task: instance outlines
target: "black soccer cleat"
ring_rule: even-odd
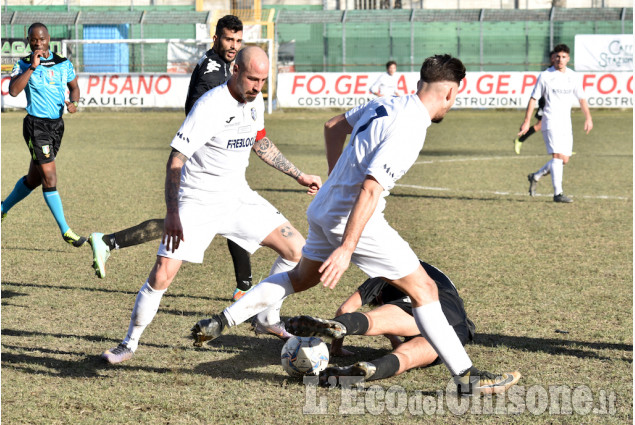
[[[375,365],[369,362],[359,362],[350,366],[340,367],[328,367],[319,373],[319,385],[323,387],[335,387],[340,386],[340,382],[339,377],[345,376],[362,377],[366,380],[373,376],[377,369]]]
[[[202,347],[203,342],[212,340],[220,336],[226,326],[218,315],[214,315],[212,318],[201,320],[197,322],[191,330],[191,334],[194,341],[193,345],[197,347]]]
[[[325,339],[333,340],[343,338],[346,334],[347,331],[345,326],[341,323],[336,321],[316,318],[309,316],[297,316],[288,320],[287,329],[291,334],[298,336],[307,336],[305,337],[316,336]]]

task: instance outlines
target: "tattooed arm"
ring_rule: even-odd
[[[308,175],[303,173],[284,156],[275,145],[275,144],[266,137],[255,142],[252,149],[261,160],[276,169],[292,177],[300,184],[309,188],[307,193],[313,195],[317,193],[322,184],[320,176]]]
[[[165,193],[165,199],[167,212],[164,224],[164,232],[162,240],[168,251],[172,245],[172,253],[178,248],[180,241],[184,240],[182,226],[180,220],[178,205],[178,195],[180,187],[181,170],[188,158],[178,151],[173,149],[168,160],[166,168]]]

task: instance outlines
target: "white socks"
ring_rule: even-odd
[[[454,376],[459,375],[471,367],[472,363],[452,326],[450,326],[443,312],[439,301],[435,301],[412,309],[413,315],[421,333],[433,347],[446,366]]]
[[[158,310],[161,299],[166,290],[153,290],[146,279],[145,283],[141,288],[137,295],[135,304],[132,313],[128,332],[122,343],[134,352],[138,345],[140,336],[153,319]]]
[[[558,195],[563,193],[562,182],[563,176],[563,172],[564,164],[562,159],[557,158],[553,158],[551,162],[552,163],[551,168],[551,174],[552,182],[554,190],[554,195]]]
[[[279,313],[284,300],[284,298],[267,309],[258,314],[257,318],[260,323],[272,325],[278,323],[280,320],[280,315]],[[286,260],[280,256],[278,257],[272,266],[270,272],[270,276],[280,273],[292,270],[298,263]]]
[[[282,301],[287,296],[294,293],[293,287],[286,271],[269,277],[262,281],[244,295],[236,302],[224,310],[223,313],[227,318],[229,326],[235,326],[245,321],[254,315],[264,311]]]

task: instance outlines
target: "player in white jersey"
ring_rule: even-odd
[[[298,183],[309,188],[308,193],[314,195],[321,186],[321,177],[304,174],[288,161],[266,136],[264,124],[264,106],[261,89],[268,76],[269,62],[265,52],[257,47],[247,47],[238,53],[231,78],[227,83],[209,91],[201,97],[190,112],[171,143],[173,149],[168,161],[165,185],[166,211],[164,233],[155,264],[146,282],[138,293],[126,337],[117,347],[101,354],[111,365],[130,359],[138,345],[141,334],[156,314],[163,295],[175,277],[183,261],[199,263],[216,233],[232,240],[251,253],[263,245],[271,248],[280,254],[270,272],[276,273],[292,269],[300,259],[304,238],[270,203],[250,189],[244,175],[252,150],[266,163],[296,179]],[[280,302],[260,314],[258,319],[266,324],[275,324],[279,319]]]
[[[565,195],[562,188],[563,170],[572,154],[573,140],[571,117],[571,109],[575,97],[579,100],[581,109],[585,116],[584,129],[587,135],[593,128],[593,123],[579,76],[566,66],[570,59],[568,46],[561,44],[554,47],[552,58],[553,66],[541,73],[533,90],[526,112],[525,118],[520,128],[519,136],[525,134],[529,129],[531,117],[537,100],[544,98],[545,102],[542,121],[542,132],[548,154],[553,156],[538,172],[528,174],[530,196],[534,196],[537,183],[543,176],[551,174],[554,191],[553,201],[558,202],[569,203],[574,201]]]
[[[425,271],[407,242],[388,224],[383,215],[385,200],[396,181],[404,175],[416,160],[424,143],[427,129],[432,122],[439,123],[454,103],[465,69],[461,61],[448,55],[438,55],[426,59],[422,66],[416,94],[399,97],[380,98],[331,119],[325,125],[325,143],[330,176],[308,209],[309,234],[299,264],[291,271],[270,276],[220,314],[198,322],[191,330],[196,346],[220,336],[225,328],[240,324],[269,305],[274,305],[290,294],[308,289],[322,282],[325,287],[334,288],[351,261],[372,277],[382,277],[411,297],[416,325],[456,378],[462,392],[472,391],[499,392],[516,383],[521,375],[517,372],[497,376],[477,369],[473,366],[458,337],[442,312],[436,284]],[[350,143],[342,150],[348,134],[352,134]]]
[[[369,92],[379,97],[386,96],[398,96],[398,76],[396,73],[397,69],[397,65],[395,61],[390,61],[386,63],[386,73],[382,73],[369,89]]]

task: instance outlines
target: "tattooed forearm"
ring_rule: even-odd
[[[187,159],[184,155],[174,149],[170,155],[166,169],[165,192],[165,197],[167,212],[169,213],[174,212],[178,212],[178,195],[180,187],[181,170]]]
[[[268,138],[264,136],[264,138],[256,142],[253,147],[254,152],[266,163],[276,169],[296,179],[303,173],[290,162]]]

